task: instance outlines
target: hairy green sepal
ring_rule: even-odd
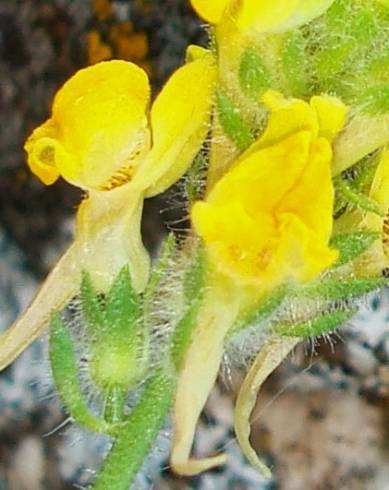
[[[339,250],[339,256],[333,267],[340,267],[352,261],[372,246],[375,241],[380,238],[380,234],[375,232],[362,231],[360,232],[335,234],[331,239],[330,243],[330,247]]]
[[[381,217],[383,217],[385,213],[382,210],[378,203],[370,198],[354,189],[344,178],[340,176],[334,180],[335,187],[338,192],[344,197],[346,201],[354,205],[362,210],[367,212],[371,212]]]
[[[64,405],[73,419],[79,424],[92,431],[100,433],[110,433],[110,427],[104,420],[99,418],[92,413],[89,408],[78,377],[79,365],[78,367],[73,341],[69,330],[61,319],[59,315],[55,314],[52,319],[51,325],[49,345],[49,350],[52,373],[59,395]]]
[[[240,151],[244,151],[254,142],[254,138],[252,134],[249,126],[242,117],[240,109],[236,106],[228,95],[224,91],[220,89],[217,94],[217,105],[219,120],[224,132],[235,144]]]
[[[162,369],[157,372],[147,381],[140,399],[138,403],[125,421],[113,443],[111,450],[104,463],[102,469],[93,486],[94,490],[128,490],[135,478],[163,425],[172,403],[175,387],[175,381],[170,371]]]
[[[312,319],[299,323],[291,324],[285,323],[274,327],[274,333],[284,336],[301,337],[313,337],[332,332],[342,324],[357,313],[357,308],[349,308],[344,310],[339,310],[323,314]]]
[[[81,288],[81,303],[86,325],[86,330],[90,340],[88,348],[90,352],[89,370],[93,381],[104,390],[125,391],[136,384],[143,375],[147,358],[147,334],[142,327],[140,319],[142,312],[140,299],[132,287],[131,279],[128,267],[124,267],[115,279],[110,290],[104,298],[95,291],[88,275],[84,273]]]
[[[244,50],[240,63],[238,75],[241,88],[246,95],[258,102],[260,95],[264,93],[271,85],[270,75],[260,55],[252,48]]]
[[[387,279],[379,277],[370,278],[350,279],[343,280],[337,277],[331,278],[312,283],[296,291],[296,295],[298,298],[319,299],[326,301],[337,301],[358,298],[367,294],[378,290],[386,285],[388,281]]]
[[[272,316],[282,304],[290,290],[287,286],[282,286],[274,291],[264,298],[262,298],[260,302],[245,310],[239,315],[236,321],[230,330],[229,335],[233,335],[246,328],[260,324]]]

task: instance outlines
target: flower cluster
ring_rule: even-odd
[[[332,331],[355,313],[361,297],[387,284],[389,265],[389,6],[387,0],[239,0],[191,0],[196,12],[211,24],[212,48],[188,47],[187,62],[172,75],[150,107],[150,88],[146,72],[128,61],[103,62],[77,72],[55,96],[50,119],[35,130],[26,142],[29,166],[45,185],[53,184],[60,176],[87,192],[77,214],[75,240],[44,283],[35,300],[20,319],[0,337],[0,367],[6,367],[51,321],[50,354],[53,376],[63,403],[76,423],[112,437],[113,446],[93,488],[124,490],[131,484],[173,405],[173,444],[170,464],[178,474],[192,475],[225,462],[224,454],[201,459],[191,459],[191,449],[198,419],[217,376],[224,351],[239,336],[258,331],[258,343],[250,349],[256,353],[236,401],[235,431],[243,451],[253,465],[267,477],[270,472],[251,447],[249,417],[260,385],[300,340]],[[165,191],[183,176],[192,228],[183,241],[168,237],[153,266],[142,244],[140,224],[144,199]],[[59,313],[76,296],[82,309],[75,322],[85,334],[80,346],[87,354],[90,379],[103,402],[98,415],[90,409],[78,375],[80,367],[74,342],[79,336]]]

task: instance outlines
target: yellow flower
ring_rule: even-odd
[[[142,69],[131,63],[116,60],[100,64],[79,71],[59,90],[54,99],[51,118],[35,130],[26,142],[25,148],[28,154],[28,163],[32,171],[46,184],[51,184],[61,175],[71,183],[85,189],[103,190],[128,181],[134,171],[135,166],[143,156],[149,145],[149,131],[146,112],[149,103],[150,89],[147,76]]]
[[[113,279],[124,266],[129,264],[134,287],[139,291],[145,287],[149,268],[149,258],[143,246],[140,233],[140,222],[144,197],[155,195],[169,187],[184,173],[198,151],[208,131],[216,72],[212,56],[205,51],[203,56],[177,70],[168,81],[149,111],[150,88],[146,73],[134,64],[123,61],[104,62],[79,71],[61,88],[55,97],[51,117],[31,134],[25,145],[30,168],[45,184],[52,184],[60,175],[70,182],[88,191],[88,197],[82,202],[77,215],[75,240],[46,280],[32,304],[18,321],[0,337],[0,369],[5,367],[31,342],[40,334],[45,327],[53,310],[61,308],[79,290],[81,271],[87,269],[100,291],[108,289]]]
[[[192,219],[195,230],[202,237],[214,271],[214,280],[209,290],[204,309],[179,377],[174,414],[174,436],[171,462],[174,469],[183,474],[193,474],[223,462],[224,456],[192,461],[190,454],[196,423],[217,375],[222,356],[225,337],[234,320],[242,309],[276,286],[290,282],[302,283],[314,279],[336,260],[338,253],[328,245],[332,231],[334,192],[331,174],[332,156],[332,140],[343,127],[348,109],[337,99],[327,96],[314,96],[309,103],[295,99],[284,99],[278,92],[268,91],[264,97],[264,102],[271,112],[266,129],[262,135],[233,165],[210,191],[205,201],[195,203],[192,210]],[[242,419],[253,398],[253,389],[258,388],[265,373],[274,363],[274,344],[281,345],[289,351],[298,340],[287,339],[278,343],[271,342],[265,358],[253,368],[254,387],[247,395],[247,385],[241,397],[237,417],[238,436],[249,459],[255,463],[248,441],[248,433]],[[256,460],[256,466],[265,472],[264,467]]]
[[[334,192],[331,176],[331,164],[332,154],[330,141],[343,126],[346,108],[335,99],[328,97],[313,97],[310,105],[300,100],[285,100],[275,93],[268,92],[263,100],[272,112],[267,129],[259,140],[237,161],[233,167],[212,189],[205,202],[197,202],[192,209],[192,218],[195,229],[204,240],[215,267],[219,272],[240,284],[252,284],[259,293],[273,288],[281,283],[291,281],[304,282],[312,279],[333,263],[338,253],[327,247],[332,230],[332,216]]]
[[[212,24],[218,24],[229,18],[233,18],[239,28],[246,31],[267,32],[278,32],[290,29],[303,24],[322,14],[330,7],[334,0],[242,0],[191,0],[192,5],[199,15]]]

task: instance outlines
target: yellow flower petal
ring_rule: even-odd
[[[319,138],[311,144],[309,157],[307,159],[307,163],[299,178],[298,185],[294,185],[287,194],[285,194],[276,209],[276,213],[292,213],[299,216],[306,225],[314,234],[320,240],[327,241],[330,237],[332,229],[332,209],[334,198],[334,191],[331,176],[331,169],[330,164],[332,156],[331,148],[327,140],[323,138]],[[320,186],[316,185],[320,182]]]
[[[274,144],[299,131],[305,130],[311,133],[313,137],[317,137],[319,130],[319,124],[316,112],[312,108],[309,104],[299,99],[287,99],[280,93],[269,89],[264,95],[262,99],[264,104],[270,112],[269,120],[264,132],[257,142],[250,147],[247,153],[249,154],[254,152],[261,148]]]
[[[54,100],[51,119],[31,135],[26,144],[26,149],[29,154],[29,165],[43,181],[50,182],[47,173],[50,166],[54,166],[53,175],[59,173],[69,182],[86,189],[109,189],[130,180],[141,157],[149,149],[149,138],[146,111],[148,105],[150,89],[147,76],[143,70],[132,63],[116,60],[97,64],[79,71],[59,90]],[[48,127],[51,133],[49,139],[41,139]]]
[[[330,7],[334,0],[243,0],[240,2],[236,2],[236,9],[235,14],[238,26],[243,30],[252,30],[258,32],[280,32],[294,28],[304,24],[321,15]]]
[[[186,50],[186,63],[189,63],[202,58],[206,56],[210,55],[210,50],[207,49],[197,45],[189,45]]]
[[[211,114],[213,99],[214,85],[216,77],[216,67],[212,55],[206,55],[178,69],[168,81],[155,101],[151,111],[151,122],[153,145],[151,150],[136,176],[134,183],[141,189],[147,189],[146,197],[150,197],[161,192],[170,186],[181,177],[193,160],[200,148],[209,129],[209,121]]]
[[[269,265],[266,272],[267,278],[267,283],[271,285],[271,281],[277,285],[283,282],[294,282],[303,283],[314,279],[324,270],[332,265],[338,257],[338,252],[327,247],[328,237],[326,241],[320,241],[314,231],[310,229],[298,215],[290,213],[279,214],[279,226],[280,234],[282,238],[279,242],[272,261]]]
[[[242,450],[251,465],[265,478],[270,478],[271,473],[268,467],[260,460],[252,447],[249,439],[250,435],[250,416],[256,402],[259,389],[267,378],[278,366],[286,357],[289,353],[301,340],[300,338],[278,337],[271,337],[261,349],[243,382],[239,392],[235,407],[235,419],[234,423],[236,436]]]
[[[335,0],[230,0],[191,0],[192,5],[199,15],[212,24],[218,24],[228,17],[234,18],[239,28],[244,31],[267,32],[279,32],[294,28],[304,24],[321,15],[331,6]]]
[[[299,7],[300,0],[276,0],[272,1],[266,0],[244,0],[241,2],[236,2],[235,12],[234,12],[239,27],[244,30],[248,30],[251,29],[260,32],[270,32],[279,29]]]
[[[319,124],[320,132],[319,134],[327,139],[327,140],[332,141],[345,126],[347,114],[349,109],[340,99],[330,96],[315,96],[311,98],[310,104],[315,110],[317,114]]]
[[[221,20],[223,13],[227,6],[230,2],[230,0],[191,0],[191,3],[196,12],[204,19],[213,24],[217,23]]]

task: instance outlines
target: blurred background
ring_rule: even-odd
[[[29,302],[36,288],[71,240],[74,214],[82,196],[79,190],[61,181],[50,187],[43,186],[28,172],[22,145],[31,130],[47,118],[53,95],[62,83],[78,69],[105,59],[120,58],[138,63],[149,73],[155,92],[184,58],[185,48],[189,43],[207,44],[206,29],[185,0],[0,0],[0,329],[5,329]],[[274,471],[273,479],[266,483],[246,464],[235,442],[232,426],[232,410],[235,393],[241,379],[241,372],[232,368],[227,355],[219,384],[212,395],[199,427],[195,450],[201,454],[222,449],[229,452],[229,465],[192,479],[178,479],[169,470],[166,461],[169,443],[168,430],[162,435],[154,452],[135,485],[135,489],[269,490],[389,490],[389,294],[385,291],[361,306],[360,314],[334,336],[299,347],[292,357],[268,381],[260,397],[254,415],[252,442]],[[85,486],[97,468],[108,442],[71,427],[53,391],[43,337],[0,376],[0,490],[62,490]],[[145,243],[152,252],[169,226],[180,218],[182,212],[174,191],[147,202],[143,226]]]

